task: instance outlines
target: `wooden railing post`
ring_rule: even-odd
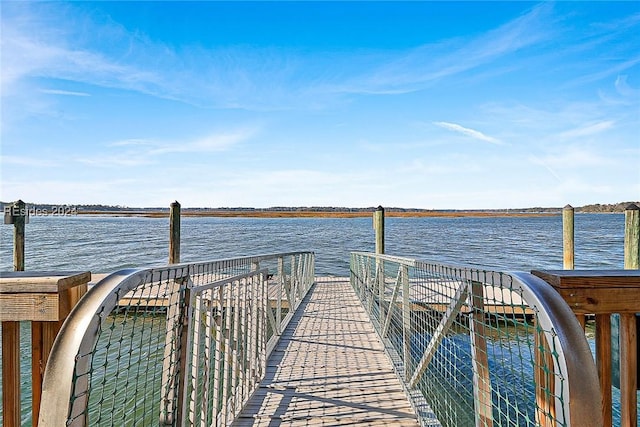
[[[181,220],[180,215],[180,209],[181,207],[179,201],[174,201],[170,206],[170,231],[169,254],[169,264],[175,264],[180,262],[180,224]]]
[[[619,346],[620,352],[620,382],[621,404],[621,426],[636,426],[638,422],[637,417],[637,403],[638,371],[638,318],[636,314],[623,312],[620,316],[619,336],[620,342]],[[640,269],[640,208],[634,204],[630,204],[625,211],[624,258],[624,269]]]
[[[612,335],[612,316],[608,313],[595,314],[596,330],[595,348],[596,358],[596,364],[602,396],[602,409],[603,427],[608,427],[612,426]]]
[[[20,323],[16,321],[3,321],[2,326],[2,368],[3,378],[2,382],[3,400],[3,425],[7,427],[16,427],[20,425],[20,402],[21,398],[20,375]],[[5,223],[14,225],[13,248],[13,259],[14,271],[24,271],[25,264],[24,259],[24,251],[25,227],[27,215],[26,205],[22,200],[18,200],[5,210]]]

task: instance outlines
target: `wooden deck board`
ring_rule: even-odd
[[[380,426],[384,425],[403,426],[419,426],[417,419],[405,395],[379,340],[347,279],[341,278],[317,283],[294,317],[268,361],[265,380],[233,425],[242,426],[288,425],[293,426],[353,425]]]

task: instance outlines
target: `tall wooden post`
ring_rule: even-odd
[[[634,313],[622,313],[620,317],[619,335],[620,343],[620,385],[621,407],[621,425],[636,425],[638,415],[637,410],[638,366],[638,329],[639,319]],[[624,258],[624,269],[640,269],[640,208],[634,204],[630,204],[625,211]]]
[[[169,264],[175,264],[180,262],[180,221],[181,223],[180,212],[181,206],[178,201],[174,201],[170,206],[170,231],[169,254]]]
[[[563,268],[572,270],[574,267],[574,209],[571,205],[567,204],[563,209],[562,215],[563,219]]]
[[[640,208],[635,204],[630,204],[625,211],[625,223],[624,246],[624,269],[640,269]]]
[[[11,215],[13,219],[14,228],[13,251],[13,255],[14,271],[24,271],[25,266],[24,257],[25,243],[24,245],[25,237],[25,228],[27,213],[25,203],[21,200],[19,200],[13,204]]]
[[[373,216],[373,227],[375,231],[375,254],[384,254],[384,242],[385,238],[384,233],[384,209],[381,205],[375,210]]]
[[[2,368],[3,378],[2,382],[3,396],[3,425],[10,427],[21,425],[20,412],[20,323],[16,321],[3,321],[2,326]],[[5,212],[5,222],[14,224],[13,252],[14,271],[24,271],[24,249],[25,227],[27,215],[26,205],[21,199],[9,206],[9,211]]]
[[[575,257],[575,246],[574,225],[575,209],[568,203],[563,209],[562,215],[563,219],[563,269],[568,270],[572,270],[576,267],[574,263]],[[582,314],[576,314],[577,318],[584,330],[586,323],[586,317]]]

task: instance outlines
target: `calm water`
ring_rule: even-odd
[[[562,268],[562,221],[560,216],[547,217],[507,218],[386,218],[386,253],[412,257],[429,261],[490,267],[497,270],[528,270],[542,268]],[[341,219],[310,218],[290,219],[182,218],[181,260],[185,262],[207,260],[268,253],[310,250],[316,252],[316,274],[347,276],[349,272],[349,251],[374,251],[374,235],[371,218]],[[165,264],[168,256],[168,219],[120,217],[78,217],[33,217],[26,229],[26,270],[89,270],[95,273],[109,272],[128,267]],[[575,217],[576,251],[576,268],[623,268],[624,214],[594,215],[583,214]],[[29,405],[30,396],[28,323],[23,321],[23,380],[23,425],[30,425]],[[12,271],[12,225],[0,227],[0,270]]]
[[[530,270],[534,268],[562,268],[562,221],[560,216],[547,217],[505,218],[386,218],[386,253],[414,257],[429,261],[484,266],[502,270]],[[374,251],[374,235],[371,218],[337,219],[315,218],[273,219],[218,218],[182,218],[181,261],[188,262],[268,253],[308,250],[316,252],[316,274],[348,275],[349,251]],[[99,217],[33,217],[26,227],[26,270],[89,270],[93,272],[108,272],[127,267],[164,264],[168,257],[168,218]],[[623,268],[624,214],[582,214],[575,217],[576,253],[576,268]],[[0,226],[0,270],[12,270],[12,225]]]

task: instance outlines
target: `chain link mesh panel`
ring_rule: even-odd
[[[557,330],[529,287],[516,276],[505,273],[433,264],[405,258],[361,253],[351,253],[351,282],[381,338],[419,414],[435,413],[441,425],[451,427],[474,426],[570,426],[569,388],[565,356]],[[595,372],[594,366],[586,366],[585,375]],[[579,346],[588,346],[583,336]],[[425,418],[423,424],[427,424],[433,420]]]
[[[314,253],[300,252],[177,265],[145,270],[129,270],[116,273],[97,284],[76,307],[63,327],[53,350],[44,381],[40,425],[156,426],[161,425],[226,425],[231,423],[263,377],[267,357],[293,313],[313,282]]]

